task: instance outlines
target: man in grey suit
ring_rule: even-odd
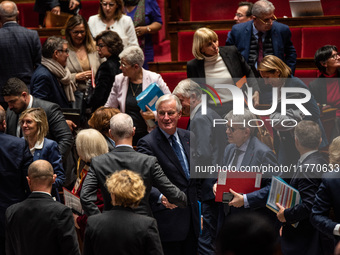
[[[104,210],[109,210],[112,208],[111,197],[105,185],[106,177],[118,170],[128,169],[135,172],[139,173],[143,179],[146,190],[145,195],[140,204],[134,211],[145,215],[152,216],[149,200],[150,192],[153,185],[163,192],[171,203],[181,207],[186,207],[186,195],[170,182],[159,165],[155,157],[142,154],[135,151],[132,146],[132,142],[135,131],[132,119],[128,114],[120,113],[111,118],[110,123],[110,133],[117,146],[110,152],[92,159],[90,169],[85,179],[82,189],[80,197],[83,208],[85,212],[88,216],[100,213],[99,209],[94,203],[97,199],[97,189],[100,188],[104,199]]]
[[[34,107],[40,107],[45,110],[49,126],[49,133],[47,137],[57,142],[59,150],[63,158],[63,162],[70,161],[70,153],[74,140],[73,136],[69,127],[73,124],[68,125],[59,106],[56,104],[33,97],[29,92],[27,87],[19,78],[10,78],[2,89],[1,94],[9,106],[7,110],[7,119],[6,117],[7,126],[6,133],[18,137],[22,137],[21,129],[18,120],[21,113],[25,110]],[[71,166],[65,167],[64,164],[66,178],[64,186],[68,187],[75,179],[70,170]]]
[[[0,27],[2,27],[0,30],[0,54],[1,58],[0,65],[0,89],[10,77],[18,77],[29,87],[31,77],[35,68],[41,61],[41,45],[38,34],[36,31],[25,28],[19,25],[16,20],[19,12],[15,3],[11,1],[4,1],[0,3]],[[5,105],[3,98],[0,96],[0,104]]]
[[[6,255],[22,254],[31,255],[40,255],[44,254],[55,255],[59,254],[68,255],[80,255],[73,217],[71,209],[60,203],[53,200],[51,193],[52,185],[56,178],[51,165],[48,161],[42,160],[36,160],[29,167],[27,181],[32,192],[30,196],[22,202],[10,206],[6,211]]]

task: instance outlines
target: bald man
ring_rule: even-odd
[[[10,77],[16,77],[22,80],[29,87],[31,76],[34,71],[36,66],[41,63],[41,45],[37,31],[31,30],[21,26],[17,22],[17,17],[19,12],[15,3],[11,1],[4,1],[0,3],[0,27],[2,27],[0,30],[0,54],[1,58],[0,65],[0,90]],[[0,96],[0,104],[5,105],[3,98]]]
[[[68,255],[80,255],[73,217],[71,209],[60,203],[53,200],[51,193],[52,185],[56,178],[51,165],[47,160],[36,160],[29,166],[27,179],[29,187],[32,192],[30,196],[23,202],[10,206],[6,212],[6,255],[18,254],[35,255],[46,255],[44,254],[55,255],[59,254]]]

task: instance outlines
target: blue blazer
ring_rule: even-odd
[[[51,102],[58,104],[62,108],[71,108],[71,105],[67,98],[63,88],[55,76],[43,65],[39,65],[35,71],[31,79],[30,88],[31,95],[38,98]]]
[[[274,21],[271,30],[271,36],[274,53],[274,55],[278,57],[282,60],[291,68],[293,73],[295,72],[297,54],[295,49],[291,40],[291,33],[288,26],[281,23]],[[243,56],[248,63],[248,61],[252,32],[253,25],[253,21],[249,21],[247,22],[234,25],[229,33],[227,38],[226,45],[235,45]]]
[[[25,140],[0,132],[0,144],[1,142],[0,151],[0,239],[4,238],[5,234],[5,212],[8,207],[25,199],[29,193],[29,189],[26,178],[29,165],[31,164],[33,159],[28,147],[28,145]],[[1,249],[0,252],[2,254]]]
[[[62,163],[62,158],[58,148],[58,144],[54,141],[46,138],[44,138],[44,144],[42,149],[36,149],[34,153],[33,160],[34,161],[41,159],[46,160],[51,163],[51,164],[53,168],[54,172],[57,176],[56,180],[54,185],[58,188],[60,188],[63,186],[65,179],[65,175]]]
[[[158,127],[149,134],[140,139],[137,145],[137,150],[142,153],[155,156],[158,160],[165,174],[171,182],[187,195],[188,203],[188,207],[184,208],[176,208],[172,210],[166,208],[161,204],[157,202],[161,193],[154,187],[150,195],[150,201],[154,216],[157,221],[161,239],[164,242],[178,241],[185,240],[188,234],[190,228],[190,224],[193,224],[195,232],[198,236],[199,227],[198,206],[197,200],[196,181],[197,180],[193,179],[188,180],[175,153],[166,137],[162,132],[159,127]],[[190,133],[189,131],[177,128],[177,131],[183,147],[187,156],[189,163],[190,161]]]
[[[277,160],[275,155],[271,149],[263,143],[256,137],[251,137],[246,151],[240,166],[262,166],[260,165],[269,166],[267,165],[276,166],[277,164]],[[261,185],[261,189],[257,191],[247,194],[247,197],[250,209],[264,208],[266,206],[267,198],[269,193],[271,180],[271,174],[267,174],[265,173],[262,177]],[[224,165],[226,166],[231,165],[236,146],[235,144],[230,144],[225,148],[224,159]]]

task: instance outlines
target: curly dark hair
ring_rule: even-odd
[[[118,34],[116,32],[112,31],[102,31],[95,39],[95,40],[98,45],[98,41],[101,39],[108,47],[109,52],[113,55],[117,56],[118,57],[121,52],[122,52],[124,47],[123,44],[122,40]]]

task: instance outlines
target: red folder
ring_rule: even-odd
[[[222,197],[224,192],[230,192],[229,189],[233,189],[237,193],[247,194],[260,189],[261,185],[262,173],[251,172],[231,171],[220,171],[218,177],[216,193],[215,202],[222,202]]]

